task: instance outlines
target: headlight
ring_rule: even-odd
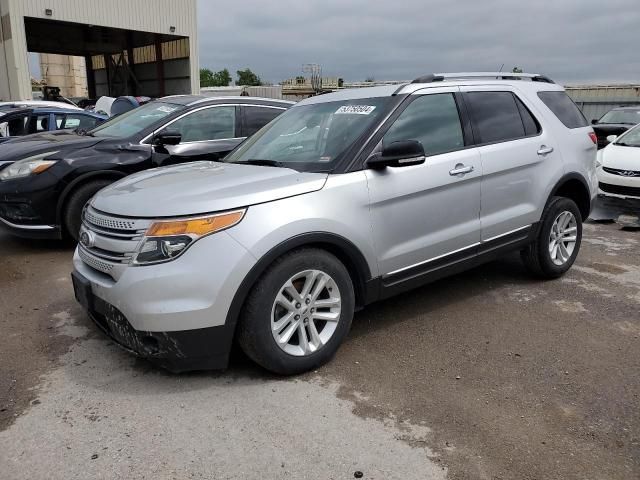
[[[49,168],[58,161],[56,160],[45,160],[46,157],[59,153],[56,151],[51,151],[22,159],[17,161],[0,171],[0,180],[6,180],[20,178],[29,176],[29,175],[41,173]]]
[[[193,243],[203,237],[229,228],[239,223],[245,214],[246,209],[201,217],[154,222],[148,229],[135,257],[134,263],[140,265],[169,261],[179,256]]]

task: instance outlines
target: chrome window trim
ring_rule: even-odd
[[[203,110],[220,107],[237,107],[246,106],[266,108],[270,108],[280,110],[288,110],[284,107],[277,107],[266,105],[262,105],[247,103],[225,103],[221,104],[209,105],[190,110],[171,120],[167,123],[153,131],[141,140],[140,140],[139,144],[147,144],[147,141],[151,138],[158,132],[175,122],[193,113]],[[206,140],[180,143],[179,145],[189,144],[199,142],[204,142],[225,140],[240,139],[247,137],[230,137],[230,138]]]

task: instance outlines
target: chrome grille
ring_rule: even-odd
[[[113,216],[96,210],[89,206],[83,211],[82,227],[80,233],[79,255],[82,261],[93,269],[109,275],[117,280],[124,270],[130,263],[145,232],[151,224],[152,220],[140,219],[132,219]],[[83,232],[87,240],[83,242]]]
[[[78,249],[79,256],[82,261],[86,264],[94,269],[104,273],[110,274],[114,266],[114,265],[100,260],[92,256],[81,246]]]
[[[640,171],[630,170],[616,169],[608,167],[603,167],[604,171],[611,174],[618,175],[626,177],[640,177]]]

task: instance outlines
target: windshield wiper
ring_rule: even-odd
[[[233,163],[244,164],[255,165],[260,166],[283,167],[283,163],[278,161],[266,159],[247,159],[249,160],[235,162]]]

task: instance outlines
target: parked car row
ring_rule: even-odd
[[[83,134],[64,132],[32,135],[4,144],[0,156],[0,222],[18,235],[78,238],[72,277],[76,297],[98,327],[123,348],[173,371],[226,367],[233,340],[258,364],[278,374],[294,374],[320,366],[332,357],[348,333],[355,309],[489,260],[510,251],[520,251],[525,266],[539,278],[561,277],[573,264],[580,248],[583,222],[597,193],[595,133],[562,88],[544,76],[527,74],[475,73],[427,75],[409,84],[348,90],[306,99],[299,103],[245,97],[207,98],[187,96],[165,97],[123,114]]]
[[[89,131],[62,131],[24,136],[4,144],[0,150],[0,222],[14,233],[25,237],[52,238],[70,237],[77,240],[81,222],[81,212],[86,202],[99,190],[125,176],[146,169],[201,159],[219,160],[232,150],[247,137],[291,106],[292,102],[244,97],[209,98],[196,96],[171,96],[142,106],[117,116]]]
[[[620,135],[632,127],[640,123],[640,106],[631,107],[620,107],[612,109],[603,115],[600,119],[592,121],[593,128],[598,138],[598,150],[607,146],[609,142],[607,139],[610,135]]]

